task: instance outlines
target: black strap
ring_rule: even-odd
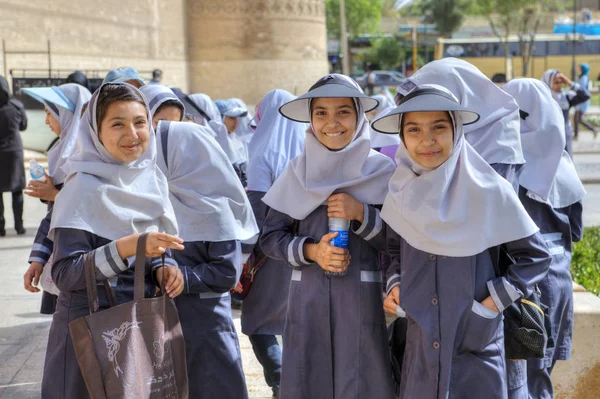
[[[87,293],[89,310],[90,314],[97,312],[99,308],[99,301],[97,291],[94,262],[93,258],[94,254],[94,250],[85,254],[84,255],[84,271],[86,282]]]
[[[162,153],[166,167],[168,168],[169,167],[168,162],[168,135],[170,124],[170,122],[166,121],[162,121],[160,125],[161,127],[160,131],[161,141]]]
[[[134,300],[140,300],[144,298],[145,288],[145,276],[146,262],[145,257],[146,249],[147,233],[139,235],[137,243],[136,256],[134,266]]]
[[[89,310],[90,314],[96,313],[99,309],[99,300],[98,295],[94,261],[94,251],[84,254],[84,272],[85,276]],[[103,281],[104,286],[110,307],[116,306],[116,296],[108,280]]]

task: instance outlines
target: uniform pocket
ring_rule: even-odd
[[[467,314],[462,342],[460,348],[460,352],[467,352],[480,353],[485,351],[489,345],[495,342],[502,318],[500,312],[495,312],[487,308],[477,301],[473,301],[473,305]]]

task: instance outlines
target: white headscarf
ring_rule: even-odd
[[[279,112],[279,108],[287,102],[292,101],[295,97],[287,91],[278,89],[271,91],[265,95],[259,106],[260,118],[257,128],[249,145],[251,156],[248,165],[247,173],[248,179],[248,190],[263,192],[267,192],[274,182],[282,173],[291,160],[302,153],[304,146],[307,124],[292,121],[282,116]]]
[[[144,95],[152,116],[153,117],[163,103],[167,101],[175,101],[180,104],[183,110],[182,115],[180,120],[183,120],[185,113],[185,107],[183,103],[175,94],[171,89],[166,86],[158,84],[152,84],[148,85],[145,85],[140,88],[140,90]]]
[[[151,119],[149,110],[146,105],[150,130],[148,148],[139,159],[128,164],[119,162],[111,156],[99,140],[99,128],[97,118],[97,103],[99,94],[105,85],[126,85],[143,96],[136,88],[125,83],[108,83],[101,86],[93,95],[81,123],[76,142],[76,150],[63,167],[67,177],[63,188],[56,197],[49,234],[49,238],[53,239],[55,228],[70,228],[84,230],[110,240],[115,240],[131,234],[143,232],[161,231],[171,234],[177,234],[177,226],[174,213],[169,198],[167,180],[156,164],[156,140],[150,123]]]
[[[444,256],[463,257],[475,255],[495,246],[530,236],[539,230],[526,212],[512,186],[492,169],[465,139],[462,121],[454,110],[451,114],[454,127],[454,147],[448,159],[436,169],[428,170],[413,161],[404,145],[400,145],[396,157],[397,169],[389,183],[389,193],[385,200],[380,217],[413,247],[422,251]],[[438,85],[430,85],[442,90]]]
[[[520,142],[518,106],[512,97],[503,91],[473,65],[463,60],[452,58],[445,58],[427,64],[406,80],[397,89],[400,94],[405,95],[417,85],[434,84],[446,87],[459,100],[460,104],[481,116],[480,121],[464,127],[465,138],[471,145],[488,164],[524,164],[524,160]]]
[[[523,167],[518,183],[528,191],[528,196],[537,201],[550,204],[554,208],[562,208],[573,204],[581,200],[585,194],[585,190],[576,172],[571,159],[564,149],[565,145],[565,124],[559,105],[553,99],[548,86],[536,79],[516,79],[507,83],[503,89],[515,98],[521,110],[527,113],[526,119],[521,119],[521,140],[526,163]]]
[[[359,101],[354,101],[357,108],[358,119],[356,132],[351,142],[344,149],[332,151],[319,142],[311,125],[306,132],[305,148],[302,154],[292,160],[264,197],[263,200],[269,207],[286,214],[298,220],[303,220],[319,206],[325,203],[330,195],[336,192],[348,193],[361,202],[369,204],[382,204],[387,192],[387,183],[394,170],[394,165],[392,160],[370,148],[369,132],[370,127]],[[354,81],[348,78],[358,91],[363,92]]]
[[[380,133],[372,129],[371,128],[370,134],[371,148],[380,148],[384,147],[389,146],[399,145],[401,141],[399,135],[387,134]],[[379,101],[379,104],[375,110],[375,115],[372,120],[380,116],[389,109],[395,108],[395,103],[393,102],[393,98],[391,99],[387,96],[380,94],[372,96],[372,97]],[[388,93],[387,88],[385,91]]]
[[[190,123],[160,121],[157,129],[158,165],[167,177],[171,200],[179,226],[179,236],[187,242],[201,241],[214,242],[233,240],[246,240],[259,233],[252,209],[244,190],[228,159],[215,140],[203,130],[208,128]]]
[[[568,93],[563,90],[557,92],[552,89],[552,84],[555,77],[560,71],[556,69],[550,69],[545,71],[541,79],[547,86],[550,90],[551,94],[554,99],[559,105],[561,110],[565,111],[570,109],[570,106],[568,98]]]
[[[238,98],[232,98],[229,100],[233,102],[239,107],[248,110],[248,113],[244,116],[238,118],[238,123],[235,132],[236,135],[239,140],[247,144],[251,141],[254,132],[252,130],[249,125],[250,121],[252,120],[253,116],[248,108],[247,104],[242,100]]]
[[[229,159],[231,164],[239,164],[247,161],[244,154],[243,144],[229,134],[227,128],[224,124],[219,110],[210,97],[205,94],[199,93],[197,94],[193,94],[188,96],[197,106],[203,110],[210,119],[208,124],[215,134],[215,138]]]
[[[69,100],[74,107],[73,111],[54,104],[48,105],[49,101],[43,101],[50,113],[59,121],[61,128],[61,133],[57,142],[48,153],[48,173],[55,185],[63,184],[66,176],[62,168],[65,162],[73,152],[79,128],[83,106],[90,100],[91,94],[87,88],[78,84],[70,83],[59,86],[58,88]]]

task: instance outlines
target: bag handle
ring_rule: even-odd
[[[85,275],[88,304],[90,314],[96,313],[99,309],[99,301],[97,289],[97,284],[93,256],[94,258],[94,252],[92,251],[84,254],[84,275]],[[103,284],[107,295],[110,307],[116,306],[116,296],[108,280],[104,280]]]
[[[134,300],[140,300],[144,298],[145,288],[145,281],[146,261],[145,257],[146,249],[147,233],[142,233],[138,238],[137,244],[136,255],[134,266]]]

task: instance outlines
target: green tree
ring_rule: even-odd
[[[365,54],[363,60],[371,64],[376,64],[383,69],[392,69],[400,64],[405,55],[404,49],[394,37],[387,37],[383,38],[371,39],[371,47]]]
[[[409,10],[410,14],[418,16],[423,16],[428,22],[436,25],[436,29],[442,37],[449,37],[461,27],[467,14],[472,10],[473,0],[416,0]]]
[[[506,60],[506,73],[508,78],[512,77],[512,56],[509,50],[509,40],[511,35],[516,35],[519,40],[520,51],[523,63],[522,75],[527,77],[529,66],[535,43],[535,39],[543,14],[549,11],[564,9],[564,1],[558,0],[474,0],[474,12],[486,17],[494,34],[502,43]]]
[[[377,28],[381,20],[383,2],[380,0],[345,0],[346,13],[346,20],[347,32],[351,38],[355,37],[361,34],[366,34],[374,32]],[[336,37],[340,37],[340,4],[339,0],[325,0],[326,12],[326,21],[328,34]]]

